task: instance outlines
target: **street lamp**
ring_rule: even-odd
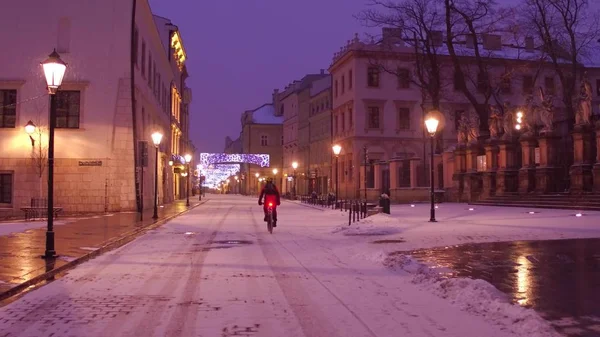
[[[35,132],[36,128],[35,124],[30,120],[25,126],[25,132],[28,134],[31,141],[32,147],[36,146],[35,145],[35,140],[32,136],[33,133]]]
[[[523,112],[519,111],[518,111],[516,115],[516,120],[515,129],[517,130],[521,130],[522,128],[523,120],[524,116]]]
[[[431,187],[430,198],[431,203],[430,216],[430,222],[436,222],[435,216],[434,193],[434,139],[438,128],[439,120],[433,117],[429,117],[425,122],[426,127],[431,137],[431,141],[430,170],[430,183]]]
[[[186,206],[190,206],[189,196],[190,180],[190,163],[192,159],[192,156],[189,154],[187,154],[183,156],[185,160],[187,165],[186,180],[186,190],[187,188],[186,195]]]
[[[293,198],[295,201],[296,197],[296,183],[297,175],[296,171],[298,167],[298,164],[295,160],[292,164],[293,172]]]
[[[56,258],[56,253],[54,243],[54,233],[53,229],[54,209],[53,187],[54,183],[54,130],[56,126],[56,115],[57,105],[56,94],[62,82],[66,69],[66,64],[60,58],[59,54],[54,50],[45,61],[41,64],[45,75],[48,92],[50,96],[49,128],[48,151],[48,174],[47,221],[46,244],[46,249],[43,258]]]
[[[338,194],[338,179],[339,159],[339,154],[341,153],[342,147],[337,144],[332,147],[332,149],[334,154],[336,158],[335,180],[336,189],[335,190],[335,198],[336,204],[337,206]]]
[[[159,151],[159,146],[163,137],[162,133],[158,132],[154,132],[151,136],[154,145],[156,150],[155,159],[155,170],[154,193],[154,208],[153,219],[158,219],[158,173]]]
[[[276,168],[274,168],[272,172],[273,172],[274,178],[274,180],[273,178],[275,184],[277,184],[277,177],[278,169]]]

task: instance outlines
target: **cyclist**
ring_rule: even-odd
[[[267,221],[268,207],[269,203],[273,204],[272,208],[273,220],[273,227],[276,227],[277,217],[277,208],[280,204],[280,194],[273,181],[273,178],[268,177],[266,183],[261,192],[259,197],[258,204],[263,205],[263,196],[264,198],[264,207],[263,207],[265,216],[263,221]]]

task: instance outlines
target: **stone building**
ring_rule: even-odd
[[[332,141],[331,106],[332,102],[331,79],[331,75],[318,80],[313,83],[310,89],[309,120],[309,159],[308,164],[310,177],[308,180],[309,185],[307,189],[308,193],[315,191],[320,195],[330,193],[332,166]]]
[[[393,200],[400,201],[426,200],[429,196],[429,139],[424,129],[424,118],[432,109],[429,101],[422,101],[422,89],[415,84],[415,48],[401,40],[387,41],[385,29],[381,41],[364,42],[355,37],[335,54],[329,71],[333,77],[333,142],[342,146],[337,172],[341,197],[362,197],[366,194],[369,199],[375,199],[383,192],[389,192]],[[536,140],[527,141],[521,165],[521,149],[514,153],[514,159],[508,159],[496,139],[503,136],[497,129],[505,120],[507,127],[514,128],[519,111],[524,114],[523,120],[532,125],[531,129],[537,134],[543,123],[541,109],[545,97],[553,101],[551,124],[557,135],[570,138],[561,98],[560,81],[550,66],[541,61],[541,54],[528,37],[522,47],[503,42],[501,36],[488,34],[480,37],[479,47],[486,56],[485,63],[497,91],[497,99],[504,104],[498,106],[495,101],[489,103],[487,117],[482,121],[459,88],[442,37],[433,42],[441,64],[442,84],[439,116],[442,122],[436,138],[434,172],[434,186],[450,200],[474,200],[494,193],[496,182],[495,172],[504,170],[508,164],[512,173],[535,180],[534,167],[558,166],[561,159],[573,156],[567,141],[548,147]],[[477,74],[473,53],[474,44],[466,39],[455,44],[464,67],[471,74]],[[587,64],[590,82],[596,85],[595,96],[591,100],[593,110],[597,112],[600,92],[597,68]],[[474,76],[467,84],[476,99],[483,102],[483,81]],[[514,181],[510,191],[516,193],[520,182]],[[508,133],[522,136],[527,128],[524,123],[522,131]],[[521,148],[516,139],[508,148]],[[383,71],[382,63],[388,69],[393,68],[394,72]],[[550,165],[544,162],[549,156],[554,163]],[[524,190],[534,190],[531,184]],[[522,164],[527,169],[518,171]],[[558,190],[554,187],[543,191]]]
[[[245,111],[242,115],[241,122],[242,126],[241,139],[241,153],[248,154],[269,154],[270,166],[262,168],[256,165],[250,164],[241,164],[241,177],[243,178],[240,188],[241,193],[250,195],[258,193],[260,188],[260,184],[256,176],[263,177],[274,177],[273,169],[278,169],[278,173],[275,177],[277,186],[280,186],[282,179],[281,171],[283,155],[282,154],[282,133],[283,117],[277,113],[273,104],[267,103],[253,110]]]
[[[275,89],[274,96],[274,106],[276,110],[284,118],[283,127],[283,176],[288,178],[284,180],[282,187],[283,193],[291,193],[294,185],[293,177],[296,173],[296,186],[298,195],[308,194],[309,160],[309,152],[310,148],[309,139],[309,130],[310,102],[311,96],[310,92],[313,82],[330,76],[323,70],[318,74],[311,74],[304,76],[301,80],[297,80],[287,85],[282,93]],[[294,162],[299,163],[296,171],[291,167]]]
[[[25,0],[4,8],[0,13],[0,36],[6,43],[15,47],[12,53],[3,53],[0,65],[0,146],[3,150],[0,154],[0,217],[20,216],[20,207],[29,206],[31,198],[45,198],[47,194],[47,130],[49,109],[44,78],[40,64],[55,48],[67,65],[65,78],[57,96],[58,101],[55,137],[55,205],[66,213],[127,211],[152,207],[154,179],[154,149],[150,136],[155,130],[164,133],[159,156],[159,199],[162,204],[181,196],[181,182],[169,167],[171,161],[176,169],[183,153],[192,148],[188,136],[191,90],[184,85],[187,74],[185,66],[186,55],[179,30],[167,19],[153,15],[147,1],[139,0],[134,10],[129,2],[110,0],[101,2],[87,2],[74,6],[67,0],[44,4],[37,1]],[[36,125],[36,132],[29,137],[23,129],[30,120]],[[16,27],[25,27],[29,29],[15,31]],[[133,12],[136,20],[132,29]]]

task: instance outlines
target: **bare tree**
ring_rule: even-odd
[[[439,110],[443,86],[442,55],[439,50],[442,45],[441,29],[444,17],[440,15],[441,9],[439,0],[405,0],[401,2],[396,2],[384,0],[371,0],[370,5],[379,9],[367,9],[358,14],[357,18],[367,27],[392,27],[396,30],[388,30],[388,36],[384,36],[381,46],[389,51],[394,51],[393,47],[399,42],[412,48],[414,55],[403,55],[409,59],[414,66],[414,76],[409,76],[408,81],[421,89],[422,97],[421,107],[426,111],[428,105],[435,110]],[[376,57],[370,60],[371,64],[377,65],[380,69],[401,79],[407,75],[404,69],[399,67],[399,59]]]
[[[503,48],[501,40],[503,36],[511,36],[518,43],[518,33],[509,27],[508,19],[515,14],[511,8],[499,8],[494,0],[481,0],[477,1],[463,0],[444,0],[446,44],[453,68],[455,88],[460,91],[468,101],[476,112],[481,122],[480,129],[486,134],[488,130],[488,120],[490,104],[495,104],[499,109],[503,109],[503,91],[508,81],[523,67],[523,63],[518,62],[519,54],[510,56],[496,55],[494,50]],[[495,73],[499,68],[503,68],[502,74],[497,77]],[[497,40],[486,43],[485,38]],[[512,47],[519,47],[514,42]],[[486,46],[487,43],[494,46]]]
[[[522,13],[523,25],[531,35],[536,37],[542,44],[543,58],[549,62],[559,78],[562,89],[562,100],[566,110],[569,125],[573,124],[578,101],[574,99],[577,91],[577,78],[581,76],[584,68],[583,64],[592,52],[593,45],[600,35],[600,12],[592,13],[588,0],[524,0]]]

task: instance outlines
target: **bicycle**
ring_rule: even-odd
[[[272,235],[273,229],[273,203],[269,203],[268,205],[267,212],[267,228],[270,234],[271,233]]]

